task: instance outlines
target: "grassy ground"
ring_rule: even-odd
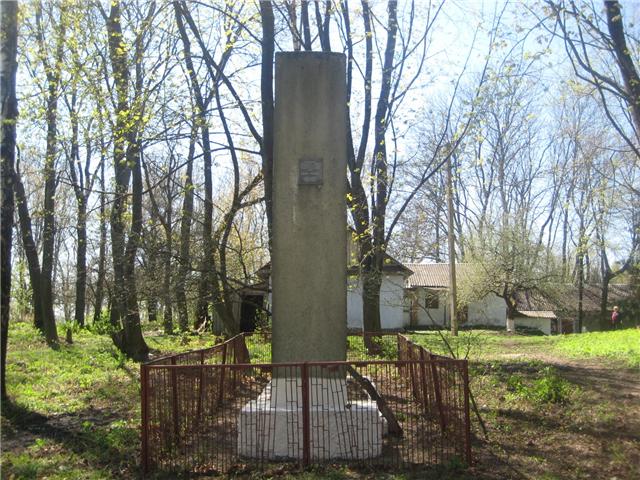
[[[473,360],[485,360],[495,358],[506,352],[524,355],[529,355],[544,352],[568,358],[579,359],[592,359],[596,358],[610,360],[627,367],[640,367],[640,329],[627,329],[618,331],[584,333],[580,335],[537,336],[533,335],[509,335],[501,332],[482,330],[462,331],[458,337],[452,337],[445,332],[444,337],[458,357]],[[438,332],[431,331],[415,333],[410,337],[434,352],[448,355],[449,351]]]
[[[494,478],[569,479],[606,478],[629,479],[640,478],[640,329],[615,332],[549,337],[508,335],[486,331],[465,332],[457,338],[446,337],[455,353],[471,360],[471,387],[490,436],[485,440],[474,417],[474,452],[477,462],[471,469],[443,468],[417,473],[356,472],[346,468],[321,469],[294,474],[282,471],[255,474],[254,479],[267,477],[312,479],[381,478]],[[2,404],[2,479],[62,479],[139,478],[139,366],[118,354],[109,338],[86,331],[75,332],[73,345],[62,345],[58,351],[49,350],[29,324],[13,323],[10,329],[7,378],[12,404]],[[203,348],[217,342],[213,336],[167,336],[147,327],[146,340],[156,354]],[[413,339],[436,352],[446,353],[441,337],[435,332],[411,334]],[[267,363],[271,354],[257,335],[248,344],[255,360]],[[351,340],[354,358],[361,354],[361,341]],[[394,345],[391,340],[382,351],[387,356]]]

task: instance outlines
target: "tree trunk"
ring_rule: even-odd
[[[22,243],[28,267],[32,293],[32,303],[34,315],[34,326],[44,334],[45,332],[44,326],[45,322],[41,291],[41,274],[40,263],[36,246],[33,235],[31,218],[28,207],[24,186],[21,180],[18,167],[16,165],[13,182],[18,213]]]
[[[114,283],[110,316],[112,325],[120,330],[113,334],[114,343],[121,351],[134,360],[144,360],[148,354],[148,348],[142,335],[137,300],[137,292],[135,282],[135,256],[139,242],[142,223],[142,183],[140,167],[140,152],[136,143],[137,132],[134,126],[129,125],[131,113],[129,109],[128,96],[129,72],[127,62],[128,49],[124,42],[120,20],[120,4],[118,0],[111,2],[111,9],[107,24],[109,54],[111,62],[117,99],[116,110],[116,121],[113,138],[115,191],[111,214],[111,230]],[[127,209],[127,193],[131,177],[133,177],[131,202],[132,208],[131,228],[128,241],[125,246],[125,216]]]
[[[578,293],[578,307],[577,318],[575,323],[574,332],[577,333],[581,333],[582,331],[584,314],[583,307],[584,285],[584,255],[581,250],[578,254],[576,261],[577,261],[577,271]],[[580,249],[582,245],[582,239],[580,242]]]
[[[132,211],[130,232],[125,252],[125,274],[124,278],[127,289],[127,312],[124,324],[124,343],[125,353],[134,360],[139,361],[147,360],[149,350],[142,333],[139,307],[137,297],[137,288],[135,274],[135,261],[141,238],[143,220],[142,211],[142,201],[143,189],[140,157],[142,154],[141,149],[135,138],[129,144],[127,155],[127,162],[132,165],[132,188],[131,203]]]
[[[273,64],[275,35],[273,10],[271,2],[260,2],[260,7],[262,31],[262,53],[261,76],[261,94],[263,129],[263,140],[261,148],[263,183],[264,181],[265,203],[269,241],[269,247],[271,250],[272,228],[272,195],[273,188],[272,184],[273,168],[273,121],[274,111],[273,88]]]
[[[148,321],[153,323],[157,322],[157,318],[158,304],[156,299],[155,296],[149,296],[147,299],[147,309]]]
[[[362,275],[363,297],[363,327],[365,332],[378,332],[381,330],[380,309],[380,290],[382,282],[382,276],[381,271],[374,268],[367,271],[363,270]]]
[[[93,323],[99,322],[102,314],[102,306],[104,298],[104,287],[106,272],[106,253],[107,235],[106,212],[106,197],[105,188],[104,165],[104,160],[103,158],[100,166],[101,174],[100,213],[100,238],[99,249],[98,268],[96,284]]]
[[[515,322],[515,318],[517,313],[516,302],[512,296],[507,294],[503,297],[505,301],[506,305],[506,329],[508,333],[515,333],[516,329]]]
[[[46,338],[49,343],[58,343],[58,338],[53,305],[53,270],[55,258],[54,248],[56,231],[55,218],[55,198],[57,187],[56,171],[55,166],[57,151],[57,135],[58,103],[66,30],[66,7],[64,3],[60,7],[60,17],[58,27],[54,65],[50,65],[44,59],[47,81],[46,116],[47,127],[45,161],[43,174],[44,185],[42,248],[42,258],[40,282],[40,290],[43,315],[43,325]],[[40,53],[43,59],[47,58],[43,39],[44,33],[38,18],[38,33],[40,41]]]
[[[75,287],[76,291],[75,306],[75,313],[74,320],[79,326],[84,327],[85,323],[86,295],[86,281],[87,277],[86,258],[87,244],[86,221],[86,206],[84,198],[78,202],[78,217],[76,227],[77,234],[76,277]]]
[[[79,134],[78,117],[76,109],[76,103],[77,93],[74,83],[73,88],[70,112],[71,128],[72,132],[71,139],[71,151],[68,157],[68,163],[69,173],[74,191],[77,207],[76,234],[77,232],[75,299],[75,311],[74,320],[79,326],[84,326],[86,290],[86,243],[87,239],[86,226],[86,219],[87,211],[86,202],[88,197],[85,192],[83,175],[76,173],[76,169],[79,164],[79,145],[78,140]]]
[[[163,269],[164,273],[163,280],[163,295],[164,299],[163,322],[164,332],[169,335],[173,334],[173,313],[172,304],[173,302],[171,292],[171,259],[172,243],[171,236],[169,233],[166,245],[166,250],[163,261]]]
[[[198,329],[211,322],[209,313],[210,291],[212,284],[211,260],[213,253],[213,245],[212,241],[213,223],[212,163],[210,137],[206,113],[208,105],[202,94],[191,56],[190,41],[185,28],[182,16],[183,9],[186,9],[186,4],[174,1],[173,5],[178,28],[182,40],[185,60],[197,109],[196,116],[196,122],[200,129],[202,142],[204,171],[204,185],[205,189],[204,202],[203,235],[203,254],[200,266],[200,277],[198,285],[198,299],[196,309],[196,318],[193,328]],[[213,88],[218,88],[217,78]]]
[[[640,131],[640,78],[625,38],[624,27],[619,1],[605,1],[608,28],[611,38],[618,65],[629,97],[628,101],[629,111],[635,125],[636,131]]]
[[[178,309],[178,321],[181,332],[186,332],[189,326],[188,313],[188,308],[185,289],[186,278],[190,263],[189,259],[190,243],[191,225],[193,213],[194,189],[192,182],[193,164],[193,159],[195,151],[195,136],[196,132],[192,131],[187,164],[187,169],[185,181],[185,186],[181,220],[180,243],[180,251],[179,266],[176,281],[176,298]]]
[[[451,155],[447,152],[448,157],[447,164],[447,213],[448,229],[447,233],[448,239],[449,261],[449,299],[451,322],[451,336],[458,336],[457,294],[456,261],[454,222],[453,195],[452,174]]]
[[[385,48],[380,95],[378,101],[374,118],[374,147],[372,165],[373,175],[375,179],[375,191],[373,195],[371,204],[372,248],[368,255],[369,259],[364,262],[363,281],[363,325],[367,328],[372,328],[376,331],[381,331],[380,306],[380,289],[382,281],[382,271],[386,246],[385,224],[389,187],[387,152],[385,139],[391,105],[390,101],[391,85],[397,33],[397,1],[390,0],[388,4],[388,15],[387,42]]]
[[[10,319],[11,271],[12,234],[14,219],[14,172],[16,144],[16,122],[18,115],[16,92],[18,17],[18,2],[3,2],[0,22],[2,33],[0,37],[0,95],[1,115],[2,119],[0,149],[1,165],[2,201],[0,223],[0,242],[1,272],[0,276],[1,292],[1,301],[0,308],[1,312],[0,335],[1,340],[0,387],[0,398],[4,403],[7,399],[6,378],[6,364],[8,341],[8,331]]]
[[[607,308],[608,304],[609,284],[611,279],[610,275],[605,273],[602,278],[601,293],[601,300],[600,304],[601,314],[601,325],[607,325],[608,315],[608,310]]]

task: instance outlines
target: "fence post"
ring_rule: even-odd
[[[171,368],[172,393],[173,415],[174,433],[176,444],[179,443],[179,411],[178,402],[177,379],[177,373],[175,368]],[[176,365],[176,358],[172,356],[171,361],[171,365],[174,366]]]
[[[220,370],[220,377],[219,384],[218,395],[217,408],[222,404],[224,393],[224,389],[225,369],[224,365],[226,364],[227,350],[227,343],[225,342],[222,347],[222,360]]]
[[[302,408],[303,434],[303,464],[306,468],[310,463],[310,413],[309,390],[308,365],[306,361],[301,366]]]
[[[146,476],[149,470],[148,432],[148,368],[143,364],[140,365],[140,372],[142,385],[141,392],[141,420],[142,424],[141,426],[142,454],[142,471],[143,477]]]
[[[463,364],[463,372],[464,404],[465,426],[465,451],[467,459],[467,465],[471,466],[472,462],[471,443],[470,414],[470,403],[469,405],[470,397],[469,381],[468,366],[468,362],[465,360]]]
[[[205,389],[204,380],[205,380],[204,371],[203,364],[204,366],[204,351],[200,351],[200,366],[201,364],[199,379],[200,394],[198,399],[197,412],[197,417],[199,421],[201,417],[202,406]]]
[[[423,408],[427,409],[429,395],[428,394],[427,375],[426,371],[425,358],[425,354],[424,349],[420,349],[420,366],[421,378],[422,396],[422,400]]]
[[[446,427],[446,418],[445,413],[443,407],[440,386],[438,370],[432,354],[429,354],[431,364],[433,381],[437,407],[439,411],[442,433],[444,434]]]

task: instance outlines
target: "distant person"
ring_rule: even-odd
[[[611,321],[612,329],[616,330],[620,328],[621,322],[621,318],[620,316],[619,307],[614,305],[613,310],[611,317]]]

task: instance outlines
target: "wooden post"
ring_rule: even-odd
[[[452,155],[448,147],[447,150],[447,203],[448,213],[447,217],[448,229],[449,268],[449,299],[451,323],[451,335],[458,336],[457,299],[456,268],[455,240],[454,225],[453,214],[454,216],[453,203],[452,171],[451,158]]]
[[[436,404],[439,411],[440,421],[442,432],[444,434],[446,427],[446,416],[443,407],[440,385],[439,376],[436,364],[434,360],[433,355],[429,354],[430,361],[432,370],[432,374],[434,387],[434,391],[436,400]]]

